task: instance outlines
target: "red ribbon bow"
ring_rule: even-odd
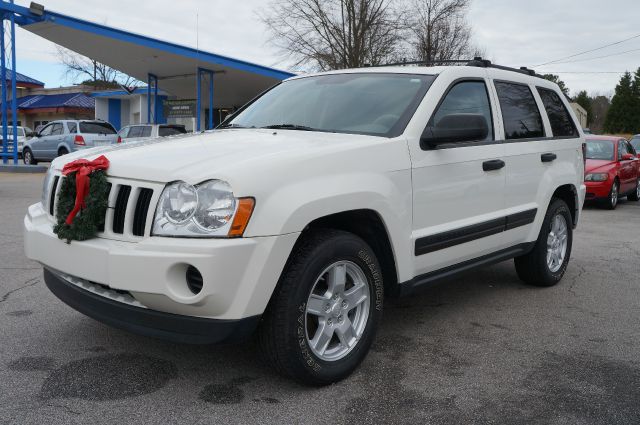
[[[89,192],[90,181],[89,176],[93,171],[100,170],[106,170],[109,166],[109,161],[103,154],[101,156],[92,161],[84,159],[79,159],[71,162],[64,165],[62,172],[65,176],[76,171],[76,197],[74,207],[67,217],[65,221],[67,225],[71,225],[74,219],[81,209],[86,208],[85,199]]]

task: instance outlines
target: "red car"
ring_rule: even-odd
[[[623,138],[607,136],[589,136],[586,140],[586,153],[585,182],[587,190],[586,199],[600,202],[610,209],[615,209],[619,198],[625,196],[632,201],[638,201],[640,197],[640,157],[629,142]]]

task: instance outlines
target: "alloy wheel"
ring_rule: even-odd
[[[349,261],[339,261],[332,264],[323,271],[315,282],[307,301],[305,320],[307,342],[312,352],[320,359],[326,361],[335,361],[344,357],[352,351],[364,333],[369,315],[371,299],[368,281],[365,272],[356,264]]]
[[[547,238],[547,265],[550,271],[553,273],[557,272],[561,267],[565,259],[567,248],[567,239],[568,231],[567,222],[564,216],[558,213],[553,219],[551,225],[551,229]]]

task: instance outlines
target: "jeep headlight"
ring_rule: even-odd
[[[229,183],[221,180],[209,180],[194,186],[184,182],[173,182],[166,186],[159,199],[153,225],[152,236],[215,237],[227,237],[242,236],[247,224],[254,206],[254,198],[236,198]]]
[[[594,173],[592,174],[587,174],[585,177],[585,181],[589,181],[600,182],[605,181],[609,178],[607,173]]]

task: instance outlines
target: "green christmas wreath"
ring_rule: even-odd
[[[104,226],[105,216],[108,204],[108,200],[109,188],[105,172],[101,170],[95,170],[89,176],[90,181],[89,192],[85,199],[86,208],[83,208],[75,217],[70,225],[66,223],[66,219],[74,207],[76,198],[76,172],[71,173],[62,179],[57,201],[56,210],[57,223],[53,229],[60,239],[65,239],[69,243],[73,240],[81,241],[93,238],[97,233]]]

